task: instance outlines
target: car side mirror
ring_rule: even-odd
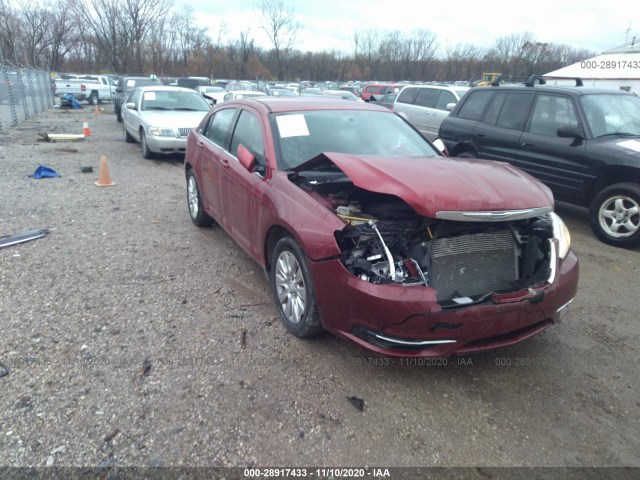
[[[136,106],[134,102],[129,102],[125,105],[127,109],[132,110],[136,110]]]
[[[455,102],[451,102],[453,103],[449,103],[446,105],[446,109],[447,111],[451,111],[455,108],[456,104]]]
[[[237,152],[237,156],[241,164],[247,171],[252,172],[254,171],[254,167],[256,163],[256,157],[242,144],[238,146]]]
[[[557,130],[557,136],[564,138],[573,138],[581,140],[584,139],[582,134],[577,127],[570,125],[560,125]]]

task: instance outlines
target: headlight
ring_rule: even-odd
[[[553,229],[553,234],[554,238],[558,240],[559,248],[558,255],[560,259],[564,259],[568,253],[571,243],[570,233],[568,228],[561,218],[556,214],[556,213],[552,212],[549,215],[552,223]]]
[[[169,136],[173,137],[176,136],[174,130],[170,128],[153,127],[149,127],[148,131],[150,135],[159,136]]]

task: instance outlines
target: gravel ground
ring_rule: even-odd
[[[54,108],[0,135],[0,236],[36,228],[48,228],[47,237],[0,250],[0,466],[24,467],[59,466],[105,467],[150,466],[472,466],[640,467],[637,294],[640,250],[624,251],[601,244],[592,236],[584,210],[560,205],[559,212],[570,226],[581,265],[581,289],[564,322],[516,347],[464,359],[409,366],[374,357],[328,334],[306,342],[287,334],[277,317],[264,274],[220,228],[197,229],[189,222],[181,159],[143,160],[138,144],[127,144],[108,104],[101,115],[90,109],[65,113]],[[86,119],[93,135],[80,143],[39,142],[37,133],[81,133]],[[105,154],[116,187],[96,187],[98,164]],[[61,178],[36,180],[28,177],[40,163],[56,169]],[[479,469],[473,478],[496,478]],[[93,166],[93,173],[81,173],[82,166]]]

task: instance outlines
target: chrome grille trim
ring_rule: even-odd
[[[457,221],[476,222],[496,222],[520,220],[544,215],[548,214],[552,211],[552,207],[535,207],[537,208],[501,211],[439,211],[435,214],[437,219]]]
[[[192,129],[193,128],[179,128],[178,130],[181,137],[185,137],[188,136],[188,135]]]

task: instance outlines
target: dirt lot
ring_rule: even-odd
[[[121,127],[107,104],[100,116],[90,109],[66,113],[53,109],[0,135],[0,236],[38,227],[50,230],[46,237],[0,251],[0,466],[80,466],[87,467],[152,466],[459,466],[482,467],[519,466],[640,466],[639,328],[638,307],[640,250],[626,251],[604,245],[592,237],[584,210],[562,205],[557,209],[568,224],[581,266],[580,290],[564,322],[519,346],[468,358],[406,365],[377,358],[329,335],[305,342],[286,333],[271,302],[269,285],[261,271],[220,228],[197,229],[190,222],[186,205],[184,176],[180,159],[143,160],[139,146],[124,143]],[[81,143],[37,142],[37,132],[80,133],[86,119],[93,135]],[[95,187],[100,156],[106,155],[115,187]],[[56,169],[62,178],[36,180],[28,177],[40,163]],[[347,399],[353,396],[365,400],[362,412]],[[81,166],[93,166],[93,173],[81,173]],[[479,471],[478,478],[495,478]]]

